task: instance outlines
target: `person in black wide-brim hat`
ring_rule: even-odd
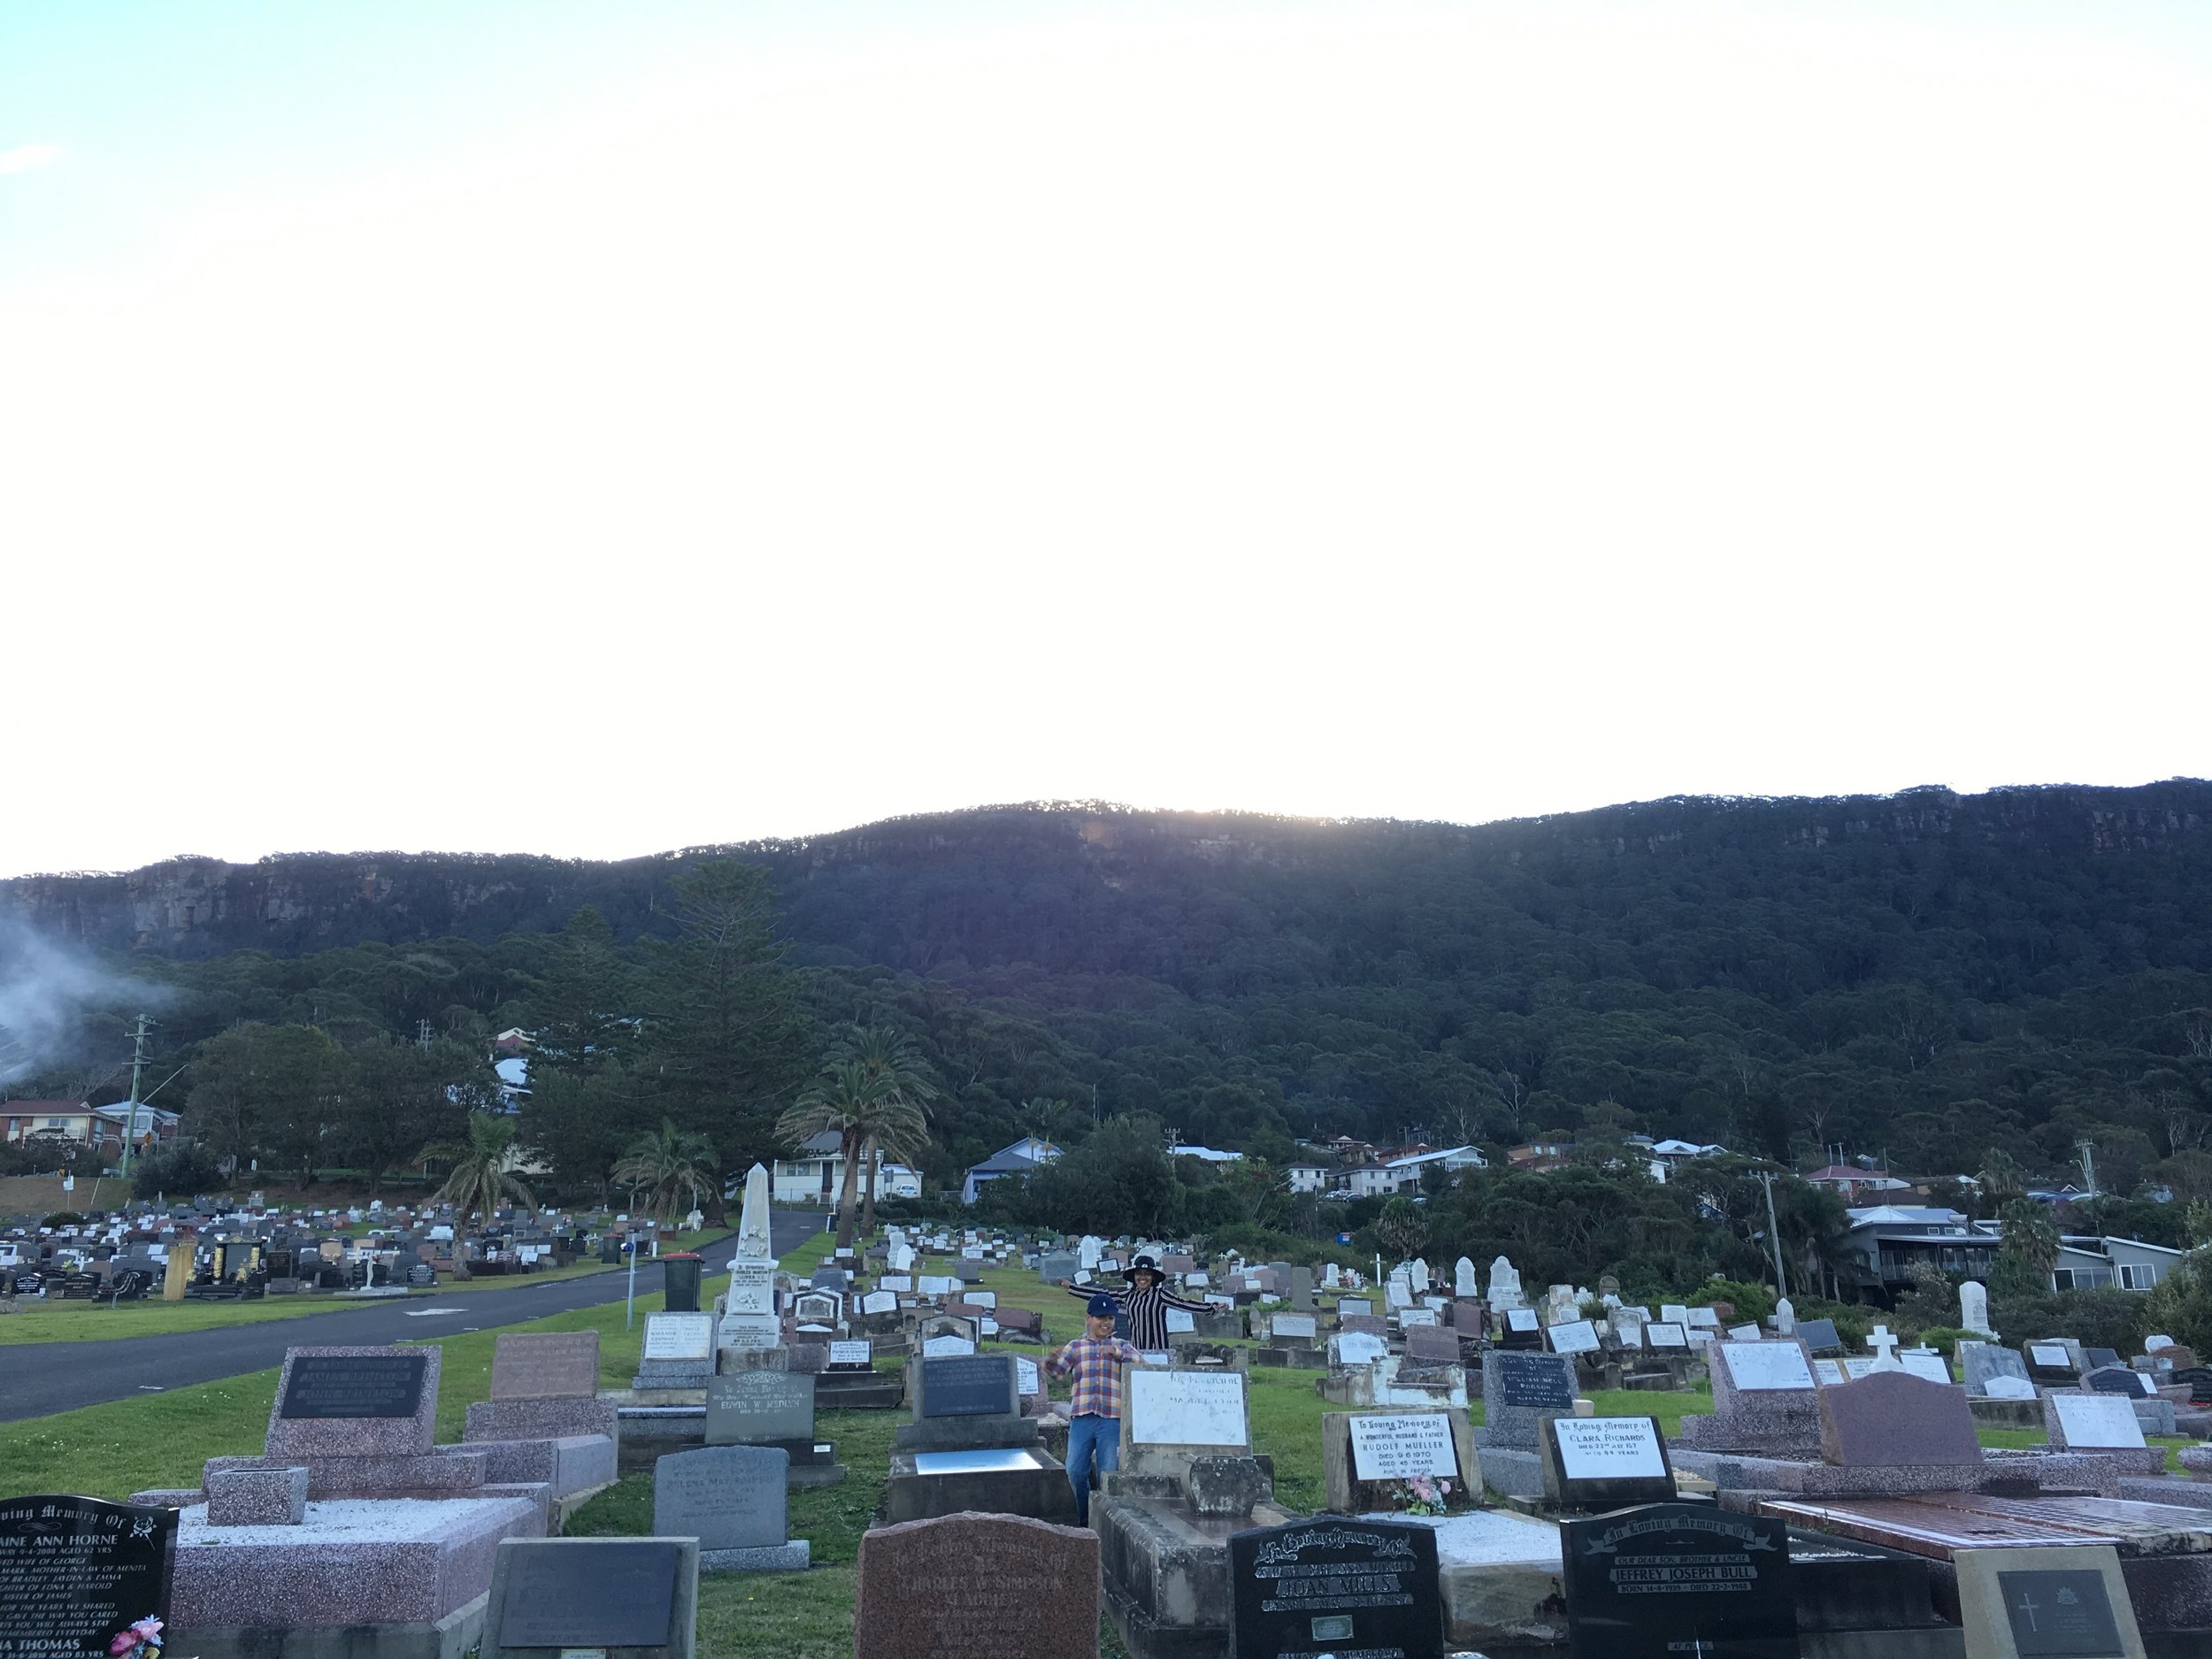
[[[1068,1279],[1059,1281],[1075,1298],[1087,1302],[1096,1294],[1110,1294],[1128,1318],[1130,1341],[1141,1351],[1164,1351],[1169,1347],[1164,1316],[1170,1307],[1194,1313],[1209,1312],[1206,1303],[1186,1301],[1166,1291],[1164,1276],[1151,1256],[1139,1256],[1128,1270],[1128,1286],[1119,1291],[1100,1293],[1094,1286],[1076,1286]]]

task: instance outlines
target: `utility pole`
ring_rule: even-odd
[[[426,1018],[418,1021],[418,1039],[419,1046],[426,1054],[433,1045],[433,1025]]]
[[[1787,1298],[1788,1292],[1771,1189],[1772,1173],[1762,1171],[1761,1177],[1765,1193],[1766,1207],[1770,1223],[1768,1232],[1775,1264],[1779,1297]]]
[[[140,1102],[141,1081],[149,1024],[147,1018],[142,1012],[137,1018],[135,1031],[129,1106],[121,1163],[121,1173],[126,1179],[129,1176],[136,1125],[136,1114]]]

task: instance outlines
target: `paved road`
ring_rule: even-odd
[[[190,1332],[106,1340],[0,1346],[0,1422],[14,1421],[277,1367],[288,1348],[308,1345],[379,1344],[506,1325],[624,1299],[627,1273],[610,1272],[541,1284],[370,1302],[323,1313]],[[781,1256],[822,1228],[821,1211],[772,1211],[772,1248]],[[733,1235],[702,1249],[709,1273],[725,1268],[736,1243]],[[662,1268],[657,1263],[641,1263],[635,1279],[640,1296],[662,1289]]]

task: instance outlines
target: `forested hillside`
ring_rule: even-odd
[[[2058,788],[1815,800],[1678,799],[1483,827],[1138,812],[1083,804],[1005,808],[893,821],[834,835],[602,865],[541,859],[318,855],[237,867],[187,860],[123,876],[39,877],[0,884],[0,916],[93,948],[173,990],[165,1033],[176,1056],[238,1020],[316,1024],[343,1041],[434,1028],[465,1039],[584,1005],[645,1020],[626,1094],[575,1108],[584,1122],[628,1128],[656,1112],[649,1056],[683,929],[670,884],[720,854],[766,872],[796,1023],[777,1028],[775,1062],[752,1067],[734,1140],[754,1145],[842,1021],[904,1028],[945,1085],[929,1168],[940,1179],[1029,1127],[1079,1140],[1097,1114],[1154,1113],[1188,1140],[1284,1153],[1292,1133],[1494,1142],[1647,1132],[1804,1157],[1838,1141],[1917,1171],[1972,1170],[1993,1144],[2050,1173],[2088,1136],[2108,1186],[2156,1174],[2197,1191],[2212,1114],[2212,784],[2181,781],[2130,790]],[[587,904],[608,925],[603,949],[564,926]]]

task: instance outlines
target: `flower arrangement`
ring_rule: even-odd
[[[1404,1495],[1400,1506],[1403,1513],[1428,1516],[1440,1516],[1447,1512],[1453,1485],[1449,1479],[1415,1475],[1403,1481]]]
[[[158,1659],[162,1647],[163,1620],[150,1617],[137,1621],[111,1641],[109,1651],[111,1659]]]

